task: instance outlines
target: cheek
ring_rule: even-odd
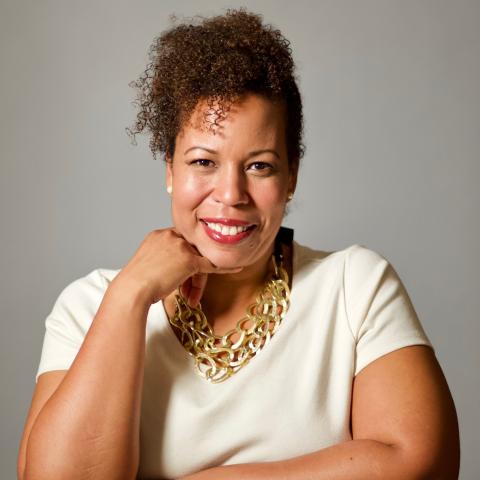
[[[282,181],[273,181],[269,184],[263,183],[259,183],[258,187],[254,188],[254,193],[255,199],[257,204],[269,209],[274,210],[283,211],[284,207],[285,199],[285,189]]]
[[[174,219],[182,221],[189,217],[184,215],[198,206],[202,201],[208,191],[208,186],[207,182],[193,176],[184,175],[176,177],[178,180],[173,184],[172,210],[174,215]]]

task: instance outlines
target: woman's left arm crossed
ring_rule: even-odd
[[[354,379],[352,399],[352,439],[312,453],[280,461],[231,465],[215,467],[182,477],[181,480],[259,479],[304,480],[342,479],[355,480],[397,480],[423,479],[448,480],[458,478],[460,458],[460,446],[457,414],[448,385],[433,350],[427,346],[417,345],[398,349],[375,360],[360,371]],[[292,441],[296,440],[292,432]]]

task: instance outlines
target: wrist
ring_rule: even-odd
[[[150,291],[147,287],[147,285],[143,285],[139,282],[125,275],[124,276],[121,271],[112,281],[107,289],[111,294],[123,299],[124,301],[138,305],[147,309],[152,305],[152,299]]]

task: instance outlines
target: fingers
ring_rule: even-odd
[[[183,238],[183,237],[180,233],[175,227],[171,227],[170,230],[175,234],[178,236]]]
[[[186,300],[188,305],[193,308],[197,307],[202,297],[208,278],[208,273],[202,272],[201,273],[197,273],[188,278],[180,287],[180,291],[182,295]],[[211,266],[212,273],[235,273],[241,270],[244,267],[240,267],[232,269],[221,269]]]
[[[199,303],[202,297],[205,286],[208,278],[208,274],[196,274],[190,278],[190,289],[188,297],[188,304],[192,307],[196,307]]]
[[[187,242],[190,247],[199,258],[199,265],[200,269],[199,273],[219,273],[217,274],[226,273],[237,273],[243,269],[243,267],[227,268],[220,268],[211,263],[207,258],[202,256],[200,252],[195,245]],[[182,235],[175,227],[171,227],[172,232],[179,237],[184,238]]]
[[[218,274],[229,273],[237,273],[241,271],[244,267],[224,268],[218,267],[213,264],[205,257],[198,257],[198,263],[199,273],[214,273]]]
[[[179,289],[181,294],[184,297],[182,298],[188,299],[190,295],[191,285],[191,277],[190,277],[181,284]]]
[[[184,281],[180,286],[180,292],[183,297],[187,303],[191,307],[196,307],[200,300],[203,293],[204,287],[206,280],[203,281],[199,278],[203,276],[206,277],[208,276],[204,274],[196,274]]]

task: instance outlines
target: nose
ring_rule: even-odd
[[[247,184],[248,180],[245,173],[241,168],[232,165],[224,168],[220,168],[216,176],[213,196],[215,200],[229,206],[245,204],[249,203],[249,197],[247,189]]]

